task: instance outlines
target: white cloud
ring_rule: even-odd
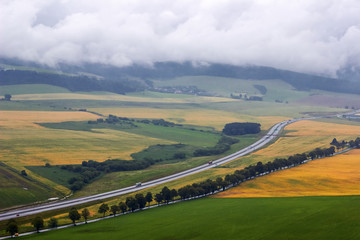
[[[175,61],[216,62],[242,65],[246,64],[261,65],[306,72],[335,75],[336,70],[347,64],[360,66],[360,2],[356,0],[317,0],[291,1],[285,0],[232,0],[225,1],[155,0],[145,1],[125,0],[121,1],[109,0],[98,1],[94,0],[63,1],[49,0],[0,0],[0,56],[17,58],[34,61],[52,66],[62,62],[74,64],[80,64],[84,62],[95,62],[122,66],[134,63],[149,64],[156,61]]]

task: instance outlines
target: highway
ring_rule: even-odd
[[[25,216],[37,214],[42,212],[64,208],[99,200],[101,200],[138,191],[149,187],[154,186],[168,182],[193,174],[213,168],[217,166],[231,161],[255,151],[272,141],[284,127],[292,123],[303,120],[311,120],[323,117],[309,117],[307,118],[303,118],[288,120],[275,124],[267,133],[266,135],[251,145],[225,157],[212,161],[212,163],[207,163],[191,169],[154,180],[142,183],[141,186],[132,186],[107,192],[99,194],[83,197],[48,203],[36,206],[32,206],[25,208],[21,208],[2,213],[0,215],[0,221],[8,220],[8,219]]]

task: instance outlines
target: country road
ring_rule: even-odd
[[[303,120],[312,120],[324,117],[306,117],[308,118],[303,118],[288,120],[275,124],[267,133],[266,135],[251,145],[225,157],[215,160],[210,165],[209,163],[201,165],[197,167],[174,174],[154,180],[142,183],[141,186],[132,186],[107,192],[99,194],[78,198],[48,203],[45,204],[12,210],[0,214],[0,221],[7,220],[13,218],[37,214],[43,212],[69,207],[94,201],[101,200],[121,195],[138,191],[149,187],[154,186],[175,180],[186,176],[213,168],[217,166],[231,161],[255,151],[272,141],[284,127],[292,123]],[[352,114],[355,112],[347,113],[348,114]]]

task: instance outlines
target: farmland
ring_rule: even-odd
[[[48,162],[52,165],[77,164],[87,160],[104,161],[109,158],[131,160],[131,155],[153,145],[182,143],[197,147],[210,147],[215,145],[220,136],[210,132],[221,131],[226,123],[238,121],[243,122],[258,122],[262,124],[262,129],[266,130],[276,123],[293,117],[304,116],[305,112],[318,113],[335,111],[331,108],[277,103],[267,101],[255,102],[220,97],[203,97],[180,94],[171,94],[152,92],[135,93],[124,95],[102,92],[85,93],[81,92],[73,93],[58,87],[39,84],[35,86],[24,85],[7,86],[2,91],[13,93],[13,102],[0,102],[1,115],[0,158],[4,163],[18,170],[26,169],[33,178],[60,189],[65,193],[66,182],[60,185],[63,175],[50,175],[40,169]],[[226,168],[213,169],[195,176],[190,176],[172,184],[180,186],[194,180],[206,178],[210,176],[220,176],[259,160],[264,161],[269,157],[288,154],[283,149],[283,140],[287,145],[286,149],[290,154],[313,148],[315,142],[320,147],[327,145],[334,135],[329,131],[326,136],[314,137],[291,136],[305,127],[300,125],[286,131],[288,138],[280,138],[270,150],[264,149],[258,153],[228,164]],[[81,196],[131,185],[135,182],[149,180],[192,167],[213,159],[213,157],[197,157],[178,162],[171,161],[139,171],[131,172],[119,172],[106,174],[74,195]],[[90,126],[85,122],[98,119],[100,116],[86,112],[80,112],[76,109],[83,109],[104,115],[113,114],[118,116],[139,119],[162,119],[183,125],[187,128],[164,128],[157,126],[137,123],[137,128],[122,129],[98,125]],[[259,136],[250,136],[240,137],[240,142],[232,146],[229,153],[253,143]],[[292,91],[288,85],[274,81],[276,88]],[[235,80],[229,79],[230,86],[238,84]],[[338,128],[339,124],[329,125],[331,129]],[[321,124],[312,128],[322,127],[321,132],[324,128]],[[54,181],[48,180],[49,176],[54,177]],[[190,131],[191,127],[201,131]],[[267,86],[271,95],[271,85]],[[271,155],[265,151],[275,151]],[[252,87],[249,80],[248,86]]]
[[[48,169],[43,166],[47,163],[53,165],[80,164],[84,161],[93,160],[101,162],[110,159],[133,160],[132,154],[141,152],[150,146],[159,145],[185,144],[188,158],[180,161],[169,160],[142,170],[126,172],[115,172],[103,174],[79,191],[73,196],[83,196],[111,190],[132,185],[136,182],[150,180],[193,167],[213,159],[213,156],[201,157],[189,157],[196,147],[213,147],[221,136],[215,133],[221,131],[225,124],[231,122],[260,122],[264,131],[276,123],[290,118],[330,112],[344,111],[344,109],[318,106],[301,105],[291,102],[306,96],[310,93],[293,90],[289,85],[277,80],[265,84],[268,91],[263,102],[249,101],[228,98],[229,90],[237,88],[258,91],[250,81],[238,81],[234,79],[220,79],[228,81],[218,93],[225,97],[208,97],[178,94],[172,94],[146,91],[122,95],[104,92],[70,92],[65,89],[48,85],[28,85],[6,86],[0,91],[12,93],[12,102],[0,101],[1,130],[0,141],[0,160],[17,171],[26,170],[31,177],[65,194],[69,193],[67,181],[72,173]],[[329,118],[326,122],[309,121],[293,124],[285,129],[283,136],[270,147],[227,164],[223,167],[213,169],[169,183],[169,186],[178,188],[187,184],[210,178],[220,177],[258,161],[268,161],[276,157],[311,150],[316,146],[321,147],[327,146],[334,136],[340,139],[349,139],[359,134],[359,126],[350,121],[338,120],[331,122]],[[138,119],[161,119],[183,125],[185,128],[167,128],[139,123],[136,128],[124,128],[115,126],[89,125],[86,121],[99,119],[102,116],[79,110],[84,109],[106,116],[112,114],[117,116]],[[230,150],[216,157],[220,157],[249,145],[261,135],[242,136],[239,143],[233,145]],[[289,104],[273,102],[280,89],[284,100],[288,100]],[[211,86],[218,80],[214,78],[208,86],[210,91]],[[194,83],[204,81],[199,76]],[[161,186],[149,189],[156,192]],[[173,154],[163,152],[169,157]]]

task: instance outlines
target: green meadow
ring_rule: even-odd
[[[287,240],[301,240],[306,239],[327,240],[360,239],[360,216],[358,212],[360,205],[360,196],[342,196],[340,197],[312,197],[290,198],[259,198],[237,199],[221,199],[207,198],[199,200],[185,202],[117,217],[93,223],[24,237],[24,239],[70,239],[80,240],[85,239],[147,239],[151,240],[180,239],[244,239],[258,240],[262,239]]]

